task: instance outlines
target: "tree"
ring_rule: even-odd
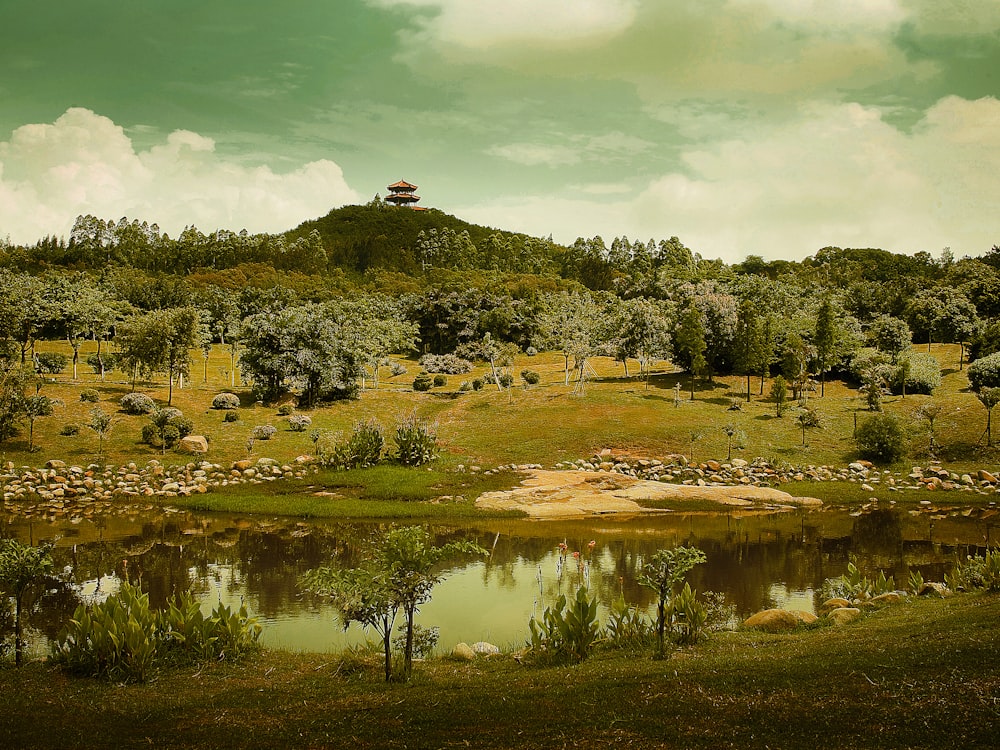
[[[28,453],[34,452],[33,438],[34,424],[36,419],[40,417],[52,416],[55,402],[46,396],[37,393],[24,399],[24,405],[25,416],[29,423],[29,440]]]
[[[825,373],[830,368],[836,340],[835,318],[832,304],[829,297],[825,297],[818,310],[815,330],[813,340],[821,385],[821,397],[825,396]]]
[[[937,448],[935,428],[935,421],[940,415],[943,409],[940,404],[933,402],[926,402],[915,410],[915,415],[919,418],[927,422],[928,427],[929,443],[928,451],[931,456],[935,457]]]
[[[984,433],[987,440],[986,447],[992,447],[991,430],[991,418],[992,410],[1000,401],[1000,387],[988,387],[978,390],[976,393],[977,398],[987,411],[987,418],[986,427]]]
[[[821,427],[821,420],[815,409],[810,407],[806,407],[801,409],[796,417],[796,420],[802,432],[802,445],[806,447],[806,431],[809,429],[816,429]]]
[[[665,655],[665,647],[664,638],[666,626],[668,600],[673,598],[675,589],[684,579],[687,574],[695,565],[704,563],[707,559],[703,551],[697,548],[680,546],[667,550],[658,550],[650,560],[642,566],[638,579],[640,585],[651,589],[657,594],[657,657],[662,659]]]
[[[626,377],[628,377],[627,359],[631,358],[638,359],[640,364],[640,373],[644,374],[648,385],[651,363],[656,360],[669,358],[671,354],[671,333],[673,323],[670,309],[663,303],[643,298],[634,298],[622,301],[615,307],[610,344],[616,359],[624,364]]]
[[[103,442],[110,433],[113,426],[112,415],[105,412],[99,407],[95,407],[91,409],[87,426],[95,432],[99,438],[99,447],[98,456],[103,455]]]
[[[966,372],[972,390],[976,391],[986,388],[1000,387],[1000,351],[977,359],[971,364]]]
[[[702,377],[707,370],[708,364],[705,355],[706,348],[705,331],[701,312],[691,299],[683,309],[674,336],[674,361],[691,373],[690,388],[692,401],[694,396],[695,379]]]
[[[29,380],[33,375],[30,370],[14,366],[0,369],[0,443],[16,435],[26,414],[25,388]]]
[[[573,358],[582,374],[586,359],[597,353],[601,342],[601,325],[603,314],[601,307],[590,294],[582,293],[547,294],[542,300],[538,316],[538,332],[535,343],[538,349],[560,351],[564,357],[564,384],[568,385],[570,378],[570,359]]]
[[[404,663],[402,679],[409,679],[412,669],[414,617],[420,606],[430,600],[432,589],[442,578],[441,565],[449,560],[466,555],[485,555],[487,550],[470,542],[451,542],[440,547],[432,546],[429,531],[420,527],[412,526],[392,529],[379,539],[371,556],[363,565],[351,572],[325,568],[315,569],[302,577],[304,589],[331,597],[346,627],[352,622],[375,628],[383,638],[386,680],[391,680],[391,632],[397,613],[402,609],[405,619]]]
[[[899,356],[910,348],[912,341],[912,335],[909,327],[903,320],[886,315],[881,315],[870,326],[868,336],[871,343],[876,349],[889,355],[895,364]]]
[[[745,375],[747,387],[746,400],[751,401],[750,381],[751,375],[763,371],[767,364],[767,352],[764,321],[756,307],[750,300],[743,300],[738,307],[735,341],[735,359],[734,364],[737,371]]]
[[[779,375],[773,380],[770,395],[775,404],[776,416],[780,418],[784,412],[787,400],[787,385],[783,376]]]
[[[0,540],[0,586],[14,597],[15,605],[15,663],[18,668],[22,665],[24,643],[22,635],[22,619],[25,595],[32,586],[40,582],[51,573],[54,565],[51,555],[51,544],[44,544],[37,547],[23,544],[13,539]]]
[[[803,338],[797,332],[793,332],[786,337],[781,352],[781,371],[787,382],[791,384],[793,399],[799,399],[806,387],[809,379],[808,365],[810,349]]]

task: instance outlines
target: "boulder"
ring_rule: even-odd
[[[187,453],[206,453],[208,450],[208,442],[206,437],[201,435],[188,435],[180,440],[178,444],[178,450]]]
[[[818,619],[815,614],[802,610],[790,610],[793,615],[798,619],[801,624],[808,625],[815,623]]]
[[[925,582],[917,592],[917,596],[936,596],[942,598],[951,596],[952,592],[945,584],[938,582]]]
[[[888,592],[876,596],[870,599],[871,604],[877,607],[882,607],[894,605],[902,603],[903,598],[898,592]]]
[[[772,633],[784,632],[792,630],[798,627],[802,621],[793,612],[781,609],[767,609],[753,615],[743,622],[744,627],[753,628]]]
[[[827,618],[835,625],[844,625],[858,619],[861,615],[861,610],[854,607],[841,607],[832,610],[827,614]]]
[[[991,473],[985,470],[980,469],[977,473],[977,477],[979,481],[984,481],[993,484],[997,483],[997,478]]]
[[[479,641],[473,644],[471,648],[475,654],[488,656],[497,655],[500,653],[500,649],[496,645],[486,642]]]
[[[849,600],[839,597],[835,597],[824,602],[820,607],[821,612],[826,613],[834,609],[841,608],[848,608],[852,606]]]
[[[459,660],[466,661],[472,661],[476,659],[476,654],[468,644],[464,642],[461,642],[456,645],[452,651],[452,657]]]

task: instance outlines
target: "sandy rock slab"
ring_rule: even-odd
[[[663,512],[640,506],[639,501],[673,500],[712,501],[724,506],[748,507],[761,504],[792,507],[822,505],[821,501],[814,498],[797,498],[774,488],[750,486],[701,486],[679,485],[639,479],[609,472],[532,470],[519,486],[511,490],[485,493],[477,499],[476,504],[479,508],[523,511],[531,518],[558,518],[610,514],[637,514]]]

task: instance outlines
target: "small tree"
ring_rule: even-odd
[[[733,423],[728,423],[722,429],[727,438],[727,460],[731,460],[732,456],[732,450],[734,446],[740,449],[744,447],[746,439],[746,434]]]
[[[38,394],[25,398],[25,414],[29,424],[29,445],[28,449],[29,453],[34,451],[33,439],[34,425],[36,419],[40,417],[52,416],[55,402],[46,396]]]
[[[942,409],[941,405],[933,402],[926,402],[916,409],[914,415],[928,423],[929,445],[928,451],[931,456],[935,456],[937,447],[935,428],[935,421],[941,413]]]
[[[985,431],[984,433],[987,440],[986,447],[992,447],[991,432],[991,416],[992,410],[1000,401],[1000,387],[994,387],[990,388],[983,388],[976,392],[977,397],[987,411],[987,418]]]
[[[811,407],[803,407],[798,414],[796,418],[802,433],[802,446],[806,447],[806,431],[809,429],[816,429],[821,427],[821,421],[819,416],[815,409]]]
[[[663,658],[665,654],[665,646],[664,639],[666,627],[668,602],[673,598],[675,589],[684,579],[688,572],[696,565],[707,561],[704,552],[698,548],[682,546],[667,550],[660,550],[655,553],[651,560],[643,565],[638,580],[640,584],[655,591],[658,597],[657,610],[657,658]]]
[[[485,555],[487,550],[470,542],[452,542],[440,547],[430,545],[430,533],[423,528],[411,526],[391,530],[378,541],[372,557],[355,570],[316,569],[305,574],[299,582],[304,589],[331,597],[346,628],[352,621],[374,629],[382,636],[385,662],[385,679],[392,679],[391,656],[391,633],[398,611],[402,609],[405,619],[404,662],[402,679],[408,679],[412,670],[414,619],[420,605],[429,601],[433,587],[441,580],[440,564],[464,554]]]
[[[89,420],[87,426],[96,432],[99,438],[99,447],[98,456],[103,456],[103,443],[106,437],[110,434],[113,424],[112,415],[105,412],[99,407],[95,407],[90,411]]]
[[[22,633],[22,618],[25,595],[32,586],[40,582],[51,573],[54,565],[51,555],[51,544],[44,544],[37,547],[23,544],[13,539],[0,540],[0,587],[12,595],[15,602],[15,666],[22,666],[24,645]]]
[[[770,395],[775,404],[776,416],[780,418],[785,410],[787,401],[788,391],[786,382],[783,376],[779,375],[773,380]]]

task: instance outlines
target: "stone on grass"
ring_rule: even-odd
[[[847,608],[852,606],[850,601],[844,598],[838,597],[837,597],[826,600],[820,607],[820,611],[825,613],[838,608]]]
[[[461,642],[456,645],[452,651],[452,657],[459,660],[468,661],[472,661],[476,659],[476,654],[468,644],[464,642]]]
[[[903,597],[898,592],[887,592],[873,597],[870,601],[874,606],[881,607],[899,604],[903,601]]]
[[[180,440],[178,444],[178,450],[182,452],[191,453],[207,453],[208,449],[208,442],[206,437],[201,435],[188,435]]]
[[[800,625],[801,621],[795,614],[787,610],[779,609],[768,609],[755,614],[744,621],[743,626],[773,633],[783,632],[795,629]]]
[[[473,644],[471,648],[475,654],[488,656],[500,654],[500,650],[496,645],[486,642],[479,641]]]
[[[835,625],[844,625],[858,619],[861,615],[861,610],[854,607],[843,607],[834,609],[827,614],[827,618]]]

